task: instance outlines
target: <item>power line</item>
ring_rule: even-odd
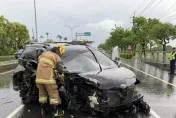
[[[160,19],[163,19],[163,17],[164,17],[175,11],[176,11],[176,9],[172,10],[171,12],[167,13],[165,16],[162,17]],[[166,17],[167,18],[167,17]],[[165,18],[164,19],[165,19]]]
[[[140,15],[148,9],[156,0],[151,0],[148,4],[138,15],[139,16]]]
[[[168,20],[172,19],[172,17],[176,16],[176,14],[173,15],[169,17],[167,17],[169,18],[164,20],[166,20],[170,21]]]
[[[148,0],[145,0],[141,3],[134,12],[137,12],[138,10],[142,9],[148,1]],[[130,25],[130,23],[128,23],[130,21],[130,17],[129,20],[126,21],[122,26],[125,26],[127,24],[127,28]],[[132,16],[133,15],[133,13],[130,16]],[[128,23],[128,24],[127,23]]]
[[[153,8],[148,11],[144,16],[149,14],[147,13],[149,13],[160,4],[163,0],[159,0],[161,1],[157,3],[159,4],[157,4],[153,7],[151,7]]]
[[[172,8],[176,5],[176,3],[174,4],[166,10],[164,10],[166,11],[162,13],[159,17],[159,19],[165,14]]]
[[[148,0],[141,6],[141,9],[147,4]],[[137,12],[137,11],[136,10],[136,12]]]
[[[144,0],[137,8],[134,12],[136,12],[137,10],[140,10],[140,8],[142,8],[146,4],[145,2],[147,2],[147,0]],[[130,25],[130,23],[128,23],[130,21],[130,18],[122,26],[125,26],[127,24],[127,28]],[[132,13],[130,16],[132,16],[134,14]],[[128,23],[128,24],[127,23]]]
[[[174,19],[171,19],[165,22],[169,22],[175,20],[176,20],[176,18],[172,18]]]
[[[146,3],[144,2],[148,0],[144,0],[134,12],[135,12],[140,9],[143,3]]]

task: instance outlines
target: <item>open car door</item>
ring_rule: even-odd
[[[116,64],[117,62],[118,66],[123,66],[121,65],[120,56],[120,51],[118,47],[119,46],[115,46],[112,51],[112,59]]]

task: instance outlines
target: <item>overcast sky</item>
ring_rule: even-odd
[[[154,0],[36,0],[37,10],[38,32],[39,36],[43,35],[46,38],[42,40],[39,41],[43,41],[47,38],[46,37],[45,33],[49,31],[49,37],[57,41],[56,35],[61,35],[64,37],[68,37],[68,39],[71,39],[71,34],[70,29],[63,26],[66,25],[72,26],[79,25],[81,26],[74,29],[74,35],[76,31],[80,33],[85,32],[91,32],[93,36],[89,37],[84,37],[84,38],[95,41],[97,45],[105,41],[108,37],[110,32],[114,25],[121,26],[125,23],[124,27],[129,27],[132,19],[130,17],[133,13],[140,5],[144,1],[147,3],[142,8],[148,7],[148,8],[144,13],[142,9],[136,10],[136,16],[141,12],[147,17],[154,17],[159,18],[159,16],[176,2],[175,0],[155,0],[151,7],[146,6]],[[33,0],[1,0],[0,5],[0,15],[3,15],[11,21],[16,21],[25,24],[30,32],[30,36],[32,37],[32,28],[35,29]],[[167,19],[171,18],[176,18],[176,15],[173,17],[169,17],[176,14],[176,6],[170,11],[174,10],[171,14],[165,15],[164,14],[163,21],[167,21]],[[154,9],[146,15],[145,15],[153,6],[157,5],[161,1],[161,3]],[[176,21],[171,21],[172,23],[176,23]],[[175,46],[175,43],[171,44]]]

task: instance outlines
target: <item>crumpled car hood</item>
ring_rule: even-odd
[[[130,70],[126,68],[122,67],[118,68],[115,68],[111,69],[103,70],[100,72],[96,72],[82,73],[78,75],[80,76],[99,85],[99,89],[105,89],[120,88],[121,84],[127,84],[125,85],[130,86],[136,82],[136,75]]]
[[[18,64],[14,72],[15,75],[16,73],[24,71],[25,69],[22,65]]]

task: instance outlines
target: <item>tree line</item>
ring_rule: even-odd
[[[63,39],[65,42],[69,39],[66,37],[63,38],[62,35],[58,35],[55,37],[59,39],[59,42],[62,42]],[[51,43],[55,41],[53,39],[49,39],[48,37],[49,33],[48,32],[44,33],[47,35],[47,39],[43,42],[46,43]],[[43,34],[42,36],[41,34],[40,39],[44,38]]]
[[[124,52],[127,50],[128,46],[131,46],[134,52],[135,51],[140,51],[142,52],[140,53],[145,55],[146,50],[150,50],[151,52],[154,48],[158,47],[162,47],[163,53],[165,53],[167,46],[167,44],[171,41],[169,40],[174,40],[176,37],[176,26],[173,25],[169,23],[164,23],[155,18],[153,19],[150,18],[148,19],[144,17],[135,17],[133,20],[133,24],[132,28],[129,29],[121,27],[115,27],[115,29],[112,29],[112,32],[110,32],[110,35],[108,39],[106,39],[106,41],[98,46],[98,48],[103,48],[104,50],[108,50],[116,46],[120,47],[123,52]]]
[[[6,18],[4,16],[0,16],[0,56],[3,55],[11,55],[13,54],[18,50],[22,48],[28,43],[29,43],[30,39],[29,32],[26,26],[25,25],[18,22],[11,22]]]

